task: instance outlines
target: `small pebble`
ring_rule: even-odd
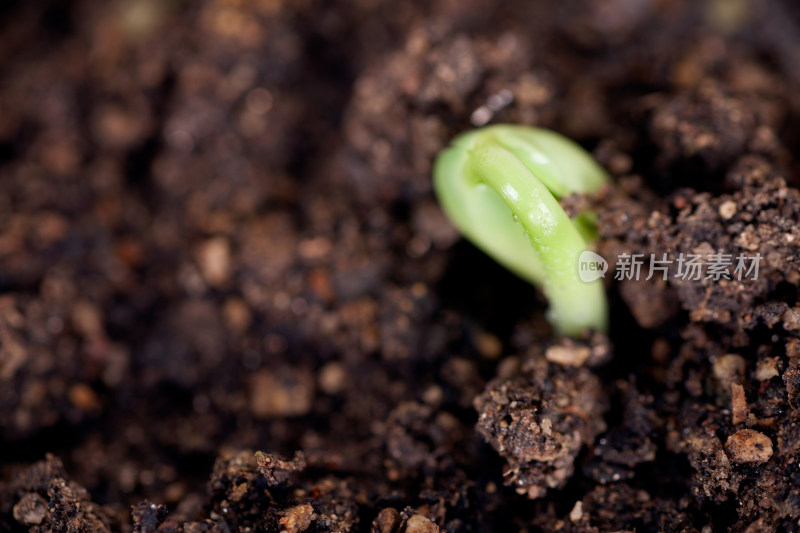
[[[721,217],[725,220],[731,219],[735,214],[737,210],[737,204],[733,201],[729,200],[721,204],[719,208],[719,213]]]
[[[305,531],[308,529],[314,517],[313,507],[307,503],[292,507],[284,512],[284,516],[280,519],[279,523],[282,533],[297,533]]]
[[[725,447],[725,451],[731,461],[739,463],[764,463],[773,455],[773,444],[769,437],[759,431],[748,429],[744,429],[735,433],[728,438]]]
[[[569,515],[570,521],[574,523],[580,521],[583,515],[582,507],[582,503],[579,499],[575,504]]]

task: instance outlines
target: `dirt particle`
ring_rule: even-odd
[[[574,523],[580,521],[583,515],[582,503],[579,499],[575,504],[569,515],[570,521]]]
[[[268,90],[261,87],[250,90],[246,96],[245,100],[248,111],[258,115],[263,115],[270,111],[273,105],[273,97]]]
[[[744,378],[745,370],[745,361],[743,357],[737,354],[725,354],[717,359],[713,365],[713,372],[714,376],[719,382],[722,389],[726,391],[730,390],[731,383],[742,383]]]
[[[796,331],[800,330],[800,307],[795,307],[785,311],[782,317],[783,321],[783,325],[784,329],[791,331]]]
[[[131,517],[133,521],[133,533],[148,533],[157,531],[159,525],[164,519],[168,512],[166,506],[162,505],[158,505],[149,501],[145,500],[140,502],[131,509]]]
[[[506,461],[505,474],[506,484],[514,486],[517,492],[533,499],[544,496],[548,488],[562,487],[573,474],[575,459],[584,445],[590,443],[606,427],[602,415],[606,407],[606,400],[596,376],[585,368],[563,367],[537,359],[529,362],[524,372],[511,379],[498,378],[489,383],[483,393],[476,398],[474,404],[479,413],[477,431]]]
[[[439,406],[444,398],[444,392],[441,386],[434,385],[430,385],[422,394],[422,399],[425,404],[432,406]]]
[[[780,375],[778,358],[774,357],[759,360],[756,366],[755,378],[761,381],[766,381],[772,378]]]
[[[736,214],[737,208],[737,204],[733,201],[729,200],[722,203],[719,208],[719,214],[724,220],[728,220],[732,218]]]
[[[503,346],[500,340],[494,335],[484,331],[480,331],[475,336],[474,343],[478,352],[483,358],[493,360],[498,358],[502,353]]]
[[[68,393],[68,397],[71,404],[82,411],[87,411],[95,409],[99,406],[99,401],[94,391],[87,385],[83,383],[79,383],[70,387]]]
[[[237,334],[243,334],[250,326],[252,319],[252,314],[249,308],[244,301],[239,298],[230,298],[225,301],[222,314],[226,325],[231,331]]]
[[[399,512],[393,508],[385,508],[380,511],[372,524],[372,533],[395,533],[400,523],[401,519]]]
[[[26,493],[21,499],[13,508],[13,517],[19,522],[25,525],[40,525],[47,515],[47,504],[42,497],[35,493]]]
[[[230,246],[225,238],[219,237],[208,240],[201,245],[198,251],[198,261],[203,277],[208,284],[213,287],[220,287],[225,285],[229,281],[230,265]]]
[[[326,269],[320,268],[315,268],[309,272],[308,279],[308,285],[312,292],[321,300],[325,302],[331,302],[335,299],[336,294],[331,281],[330,273]]]
[[[103,323],[100,310],[90,302],[86,301],[79,301],[73,306],[71,318],[74,326],[82,335],[88,338],[98,338],[103,336]]]
[[[728,93],[724,88],[714,83],[705,83],[675,96],[655,113],[653,118],[651,136],[662,152],[660,156],[664,163],[672,165],[693,159],[701,161],[709,168],[716,169],[728,164],[742,151],[755,127],[757,119],[749,103]]]
[[[317,237],[301,241],[298,246],[298,252],[301,258],[308,260],[316,260],[326,257],[330,252],[332,247],[330,241],[322,237]]]
[[[772,442],[769,437],[759,431],[748,429],[744,429],[735,433],[728,438],[725,447],[725,452],[731,461],[741,463],[764,463],[773,455],[773,447]]]
[[[318,377],[318,383],[321,391],[327,394],[336,394],[344,390],[347,378],[347,374],[343,364],[339,362],[332,362],[325,365],[320,369]]]
[[[624,279],[620,286],[621,295],[629,307],[636,321],[641,327],[649,329],[655,328],[665,323],[677,313],[679,308],[678,303],[672,291],[664,290],[666,282],[661,274],[655,274],[662,277],[653,277],[650,281],[642,282]]]
[[[126,148],[138,142],[146,133],[148,115],[137,112],[140,110],[130,110],[115,106],[103,106],[96,111],[93,118],[93,132],[98,142],[107,147],[114,148]]]
[[[742,384],[732,383],[731,388],[732,420],[732,424],[736,425],[742,423],[747,419],[748,411],[744,390]]]
[[[420,515],[413,515],[407,521],[405,533],[439,533],[440,529],[432,521],[425,517]]]
[[[787,357],[792,358],[796,358],[800,357],[800,339],[793,338],[787,341],[785,345],[786,353]]]
[[[284,516],[279,521],[282,533],[299,533],[307,530],[311,523],[314,517],[314,511],[312,506],[306,503],[292,507],[284,512]]]
[[[306,370],[286,367],[267,371],[261,371],[253,375],[251,382],[250,406],[254,415],[260,418],[291,416],[300,416],[309,412],[313,403],[314,383],[313,376]]]
[[[581,367],[587,360],[591,354],[590,348],[584,346],[566,345],[561,344],[549,347],[545,352],[545,356],[548,361],[564,366]]]
[[[297,450],[292,459],[288,460],[273,454],[256,451],[252,456],[245,451],[227,460],[219,459],[215,465],[215,474],[223,475],[227,471],[250,468],[251,458],[255,459],[257,472],[265,478],[268,486],[274,486],[286,483],[293,474],[304,470],[307,464],[304,454]]]

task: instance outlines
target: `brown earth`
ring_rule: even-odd
[[[15,2],[0,9],[0,531],[62,532],[365,531],[388,533],[543,531],[800,531],[800,191],[800,8],[787,0],[693,0],[346,2],[260,0]],[[599,252],[612,261],[622,253],[761,255],[759,279],[683,280],[607,281],[611,303],[611,333],[571,342],[553,340],[542,296],[461,240],[435,204],[430,179],[431,160],[457,132],[490,121],[550,127],[582,143],[614,177],[615,184],[589,200],[598,214]]]

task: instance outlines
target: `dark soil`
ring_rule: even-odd
[[[5,1],[0,14],[0,531],[63,532],[369,531],[388,533],[544,531],[745,532],[800,531],[800,191],[800,8],[788,0],[629,0],[354,2],[251,0],[40,1]],[[457,132],[492,121],[551,127],[585,145],[616,181],[592,200],[599,215],[599,253],[612,260],[622,253],[761,255],[758,280],[683,280],[607,281],[612,311],[610,335],[567,342],[553,339],[542,296],[461,240],[434,202],[430,174],[432,159]]]

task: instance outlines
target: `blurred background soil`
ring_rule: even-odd
[[[282,531],[395,533],[525,531],[800,531],[800,192],[800,7],[788,0],[425,1],[219,0],[7,1],[0,8],[0,531]],[[430,171],[434,156],[459,131],[493,121],[550,127],[582,143],[615,178],[616,186],[594,197],[604,257],[626,253],[761,253],[759,280],[608,282],[613,307],[610,336],[556,343],[545,320],[543,296],[462,241],[432,198]]]

